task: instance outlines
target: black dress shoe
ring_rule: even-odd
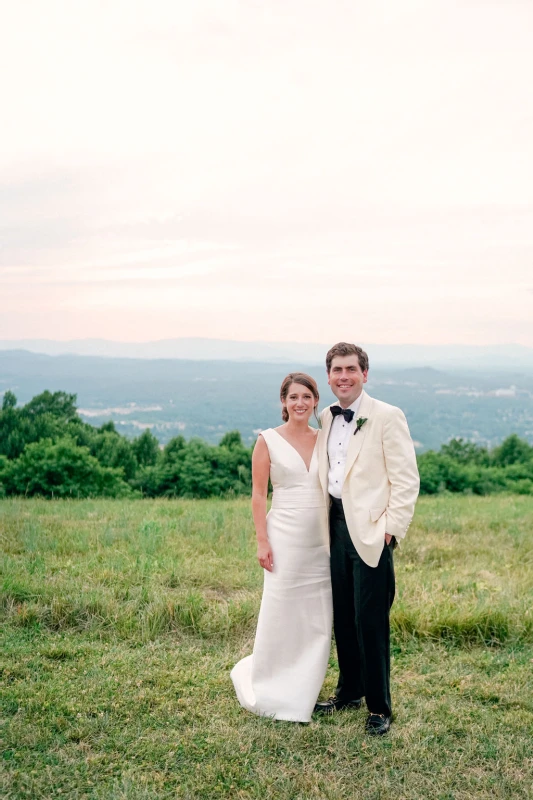
[[[361,708],[363,698],[348,700],[342,700],[333,694],[325,701],[316,703],[314,709],[314,713],[318,713],[326,715],[330,715],[337,711],[344,709],[357,709]]]
[[[389,731],[391,723],[391,718],[384,715],[370,713],[367,718],[365,725],[365,731],[370,735],[378,736],[386,734]]]

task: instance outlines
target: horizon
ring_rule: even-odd
[[[91,342],[107,342],[115,344],[134,345],[155,344],[176,341],[208,341],[238,344],[304,345],[322,347],[330,347],[334,342],[330,343],[307,340],[270,339],[260,338],[237,339],[233,338],[209,336],[190,336],[189,335],[147,339],[129,339],[111,338],[100,336],[72,337],[67,338],[42,336],[36,337],[0,337],[0,345],[9,342],[48,342],[59,343]],[[364,347],[415,347],[439,349],[449,347],[481,348],[498,347],[514,347],[528,349],[533,349],[533,345],[525,345],[515,341],[503,341],[491,343],[472,343],[464,341],[450,341],[434,344],[425,342],[407,341],[385,341],[383,342],[363,342],[358,345]],[[339,341],[354,341],[352,340],[344,339]]]
[[[140,342],[124,342],[101,339],[55,340],[0,340],[0,354],[19,354],[19,360],[32,355],[48,358],[81,358],[150,361],[181,361],[209,363],[292,364],[308,367],[322,365],[327,352],[333,344],[260,341],[240,341],[199,337],[178,338]],[[372,368],[396,370],[419,368],[433,368],[439,370],[491,374],[503,373],[528,374],[533,373],[533,348],[518,344],[478,345],[466,344],[439,345],[396,343],[383,344],[360,343],[368,354]]]

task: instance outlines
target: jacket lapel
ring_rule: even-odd
[[[364,391],[358,412],[357,417],[365,417],[369,420],[358,432],[351,435],[348,447],[345,469],[345,479],[348,474],[359,454],[363,444],[366,435],[367,427],[371,420],[372,400]]]

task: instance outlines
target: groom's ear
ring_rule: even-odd
[[[363,383],[366,383],[368,379],[368,369],[366,370],[364,370],[363,373],[364,378]]]

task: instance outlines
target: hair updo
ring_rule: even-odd
[[[300,372],[295,372],[293,373],[289,373],[283,380],[280,391],[280,399],[282,403],[282,419],[285,423],[289,420],[289,416],[285,403],[290,387],[293,383],[301,384],[311,391],[316,401],[314,414],[318,422],[316,407],[319,401],[319,394],[316,381],[310,376],[308,374]]]

